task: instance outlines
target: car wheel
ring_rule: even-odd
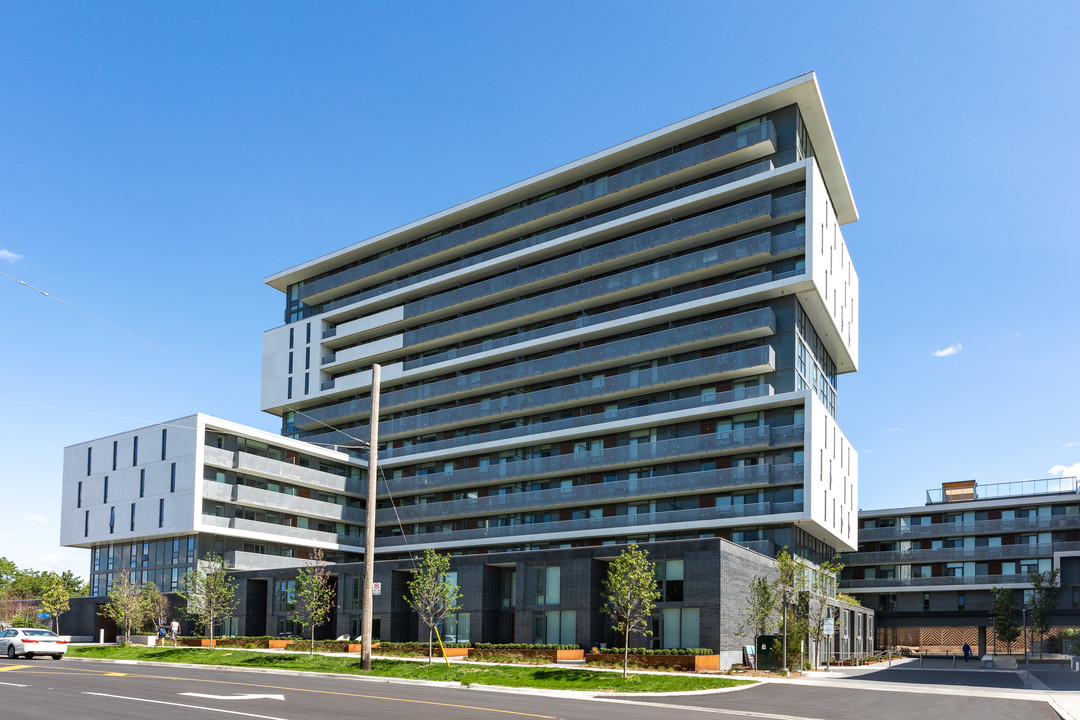
[[[51,657],[55,660],[61,660],[63,656],[63,654],[55,654]]]
[[[32,660],[34,658],[34,654],[32,653],[25,653],[24,655],[24,659],[28,660]]]
[[[10,659],[16,659],[17,656],[13,645],[9,645],[7,649],[7,657]]]

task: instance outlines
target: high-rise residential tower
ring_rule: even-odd
[[[613,543],[719,537],[771,554],[783,546],[813,561],[856,547],[857,455],[838,425],[837,376],[857,370],[858,280],[840,228],[858,217],[814,74],[808,74],[272,275],[266,282],[284,294],[284,323],[264,335],[262,408],[281,417],[283,435],[315,443],[350,446],[369,436],[372,364],[382,366],[377,554],[391,559],[409,548],[471,553],[594,546]]]

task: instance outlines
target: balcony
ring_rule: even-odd
[[[541,233],[527,235],[486,251],[474,253],[444,263],[433,269],[415,273],[408,276],[385,282],[363,291],[355,292],[322,305],[303,307],[303,317],[310,317],[319,313],[330,312],[376,298],[385,297],[407,287],[532,247],[541,245],[555,239],[639,213],[763,173],[771,171],[774,166],[769,159],[758,163],[666,193],[599,214],[580,221],[563,225]]]
[[[898,588],[920,588],[936,586],[954,586],[958,587],[976,585],[1004,586],[1009,585],[1030,585],[1030,579],[1028,575],[1016,574],[1018,575],[989,575],[906,578],[881,578],[858,580],[845,580],[840,582],[840,590],[845,591],[872,588],[884,591],[892,591]]]
[[[465,405],[417,414],[380,422],[380,437],[387,440],[408,433],[417,433],[420,429],[429,432],[438,428],[466,423],[474,424],[501,416],[512,416],[603,400],[610,401],[630,395],[693,382],[771,372],[775,370],[775,352],[770,345],[745,350],[584,381],[526,393],[487,399]],[[370,398],[344,402],[324,408],[310,409],[296,416],[295,427],[302,429],[326,427],[322,424],[370,414]],[[308,437],[320,440],[331,437],[332,432]]]
[[[271,479],[295,483],[336,493],[357,493],[360,483],[358,478],[349,479],[340,475],[283,461],[239,451],[230,451],[204,445],[204,461],[207,465],[234,470],[242,474],[249,474]]]
[[[387,460],[415,454],[453,449],[467,452],[473,446],[517,438],[526,438],[543,433],[556,433],[560,431],[578,431],[574,432],[562,432],[559,437],[530,441],[537,442],[557,442],[561,439],[577,435],[581,432],[601,432],[590,427],[597,424],[633,420],[660,414],[706,408],[718,411],[716,406],[753,399],[773,396],[773,386],[766,384],[710,395],[689,397],[667,402],[660,402],[528,425],[457,438],[413,444],[402,447],[389,447],[380,451],[380,457]]]
[[[1029,543],[1008,545],[889,551],[844,553],[843,562],[849,567],[864,565],[893,564],[926,564],[943,562],[964,561],[985,562],[994,560],[1050,557],[1055,552],[1080,550],[1080,542],[1063,542],[1059,543]]]
[[[961,499],[951,498],[945,489],[928,490],[926,494],[927,498],[927,505],[936,504],[945,504],[953,502],[1039,496],[1059,494],[1080,494],[1080,481],[1075,477],[1053,478],[984,485],[976,485],[973,480],[970,488],[964,488],[969,491]]]
[[[651,182],[667,175],[704,163],[727,157],[730,164],[742,163],[775,152],[776,144],[775,131],[770,121],[758,125],[580,186],[574,189],[459,229],[449,231],[437,237],[383,256],[370,258],[356,266],[304,284],[300,289],[299,299],[305,300],[334,289],[421,259],[459,248],[479,239],[636,187],[643,193],[651,189]]]
[[[1075,529],[1080,523],[1080,517],[1076,516],[1057,515],[1051,516],[931,524],[925,525],[900,525],[889,527],[868,528],[858,529],[860,542],[902,539],[959,537],[971,535],[992,535],[1030,531]]]
[[[405,536],[380,537],[377,542],[380,549],[405,545],[435,545],[447,543],[477,542],[528,536],[538,536],[562,534],[601,534],[605,531],[620,530],[630,533],[649,532],[653,527],[677,524],[699,527],[702,522],[753,518],[752,522],[767,522],[767,516],[803,512],[803,502],[787,503],[762,503],[750,505],[706,508],[572,520],[528,523],[464,530],[412,534]]]
[[[244,506],[313,517],[338,522],[345,522],[363,525],[366,520],[365,512],[359,509],[324,501],[297,496],[269,490],[239,485],[206,481],[203,485],[203,497],[210,500],[238,504]]]
[[[272,570],[286,568],[296,568],[309,565],[310,561],[293,557],[229,550],[224,552],[224,559],[226,567],[233,570]]]
[[[388,480],[393,495],[420,493],[475,484],[484,484],[578,472],[593,473],[609,468],[630,467],[663,459],[709,455],[724,452],[746,452],[803,443],[804,425],[795,425],[775,428],[767,426],[725,431],[700,435],[550,456],[503,462],[475,467]]]
[[[563,507],[631,501],[637,499],[660,498],[745,487],[803,484],[803,464],[783,465],[762,465],[641,478],[543,490],[520,492],[440,502],[401,506],[379,510],[376,515],[378,525],[395,525],[399,521],[409,523],[446,518],[487,516],[525,511],[539,511]]]
[[[238,518],[229,518],[204,514],[200,516],[203,525],[224,529],[236,530],[249,537],[253,534],[270,535],[282,540],[303,545],[313,542],[363,547],[365,538],[348,536],[305,528]]]

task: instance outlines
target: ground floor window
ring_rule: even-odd
[[[470,642],[470,613],[456,613],[452,614],[446,618],[440,631],[444,643],[463,643]]]
[[[534,642],[545,644],[576,644],[576,610],[551,610],[545,612],[537,613],[534,618]]]
[[[362,623],[362,616],[353,616],[350,621],[350,635],[357,640],[361,640],[362,633],[361,629]],[[376,642],[380,639],[381,631],[381,616],[375,613],[372,617],[372,641]]]
[[[691,648],[700,646],[700,608],[666,608],[661,610],[659,614],[653,616],[653,629],[652,644],[655,649],[668,648]]]
[[[300,636],[302,628],[298,622],[290,617],[291,618],[280,618],[278,622],[278,636],[286,636],[291,635]]]

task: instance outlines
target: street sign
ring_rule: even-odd
[[[823,628],[823,634],[827,636],[831,636],[834,634],[835,624],[835,619],[831,617],[824,619]]]
[[[40,619],[49,619],[51,618],[51,614],[47,612],[38,612],[36,616]]]
[[[381,595],[381,582],[372,582],[372,595]]]

